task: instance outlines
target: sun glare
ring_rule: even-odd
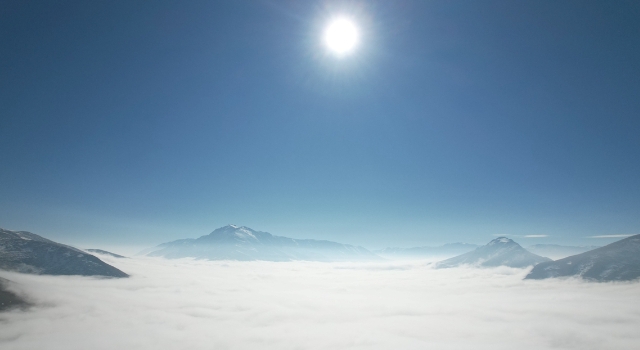
[[[346,18],[337,18],[330,22],[324,33],[324,42],[330,51],[338,56],[343,56],[352,52],[358,42],[358,31],[354,23],[350,20]]]

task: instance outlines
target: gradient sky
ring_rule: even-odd
[[[640,233],[640,1],[252,1],[0,1],[0,228],[30,231],[64,243],[83,245],[151,245],[178,238],[197,237],[229,223],[296,238],[320,238],[369,247],[431,245],[459,241],[484,244],[496,235],[509,235],[521,243],[604,244],[612,241],[588,236]],[[353,55],[339,59],[328,55],[321,42],[322,29],[334,14],[349,14],[362,30],[362,43]],[[545,238],[527,239],[524,235],[549,235]]]

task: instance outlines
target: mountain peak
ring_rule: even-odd
[[[261,240],[257,237],[269,238],[271,234],[264,232],[259,232],[245,226],[232,225],[228,225],[216,229],[209,234],[201,237],[197,239],[198,241],[217,242],[217,244],[243,244],[249,242],[257,242]]]
[[[521,268],[537,264],[541,262],[550,261],[550,259],[528,252],[517,243],[506,237],[499,237],[489,242],[487,245],[479,247],[475,250],[437,263],[435,267],[442,268],[453,267],[467,265],[482,267],[486,267],[505,266]]]
[[[185,239],[161,244],[146,254],[150,256],[163,256],[169,258],[194,257],[215,260],[255,260],[278,261],[305,260],[314,261],[356,261],[379,260],[378,256],[363,248],[324,240],[296,239],[280,236],[275,236],[267,232],[257,231],[245,226],[229,225],[218,228],[209,234],[195,239]]]
[[[247,230],[253,231],[253,230],[245,226],[241,226],[233,224],[228,224],[230,225],[223,226],[218,228],[211,232],[228,231]]]
[[[495,239],[494,239],[487,244],[489,245],[502,244],[506,244],[515,243],[514,241],[506,237],[499,237]]]

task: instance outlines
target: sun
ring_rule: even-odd
[[[343,56],[352,52],[358,43],[359,35],[358,30],[354,22],[344,17],[340,17],[331,21],[325,30],[324,35],[324,43],[331,52],[338,56]]]

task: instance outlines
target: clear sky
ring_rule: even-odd
[[[179,238],[196,237],[231,223],[290,237],[327,239],[369,247],[429,245],[460,241],[483,244],[497,235],[509,235],[521,243],[603,244],[611,241],[586,237],[640,233],[640,1],[236,1],[0,1],[0,227],[33,232],[65,243],[87,245],[150,245]],[[328,53],[321,36],[330,18],[339,14],[352,18],[360,33],[360,43],[351,54],[340,58]],[[531,240],[525,235],[548,235]]]

